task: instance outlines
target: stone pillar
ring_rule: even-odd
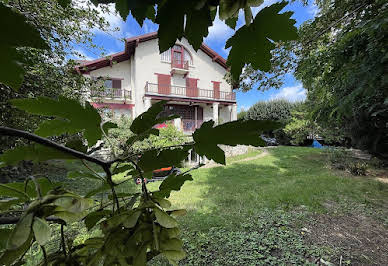
[[[216,126],[218,123],[218,111],[219,103],[215,102],[213,104],[213,121],[214,119]]]
[[[147,97],[144,97],[144,104],[145,110],[143,111],[146,111],[150,108],[152,104],[151,103],[151,98]],[[141,111],[139,114],[142,113]]]
[[[237,104],[233,104],[232,109],[232,114],[231,118],[232,116],[232,121],[238,120],[237,119]]]
[[[178,119],[174,119],[174,125],[179,131],[183,131],[182,125],[181,118],[176,118]]]

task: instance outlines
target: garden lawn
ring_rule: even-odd
[[[179,219],[186,250],[188,255],[181,265],[223,265],[294,264],[315,263],[320,260],[329,261],[335,264],[366,264],[373,263],[380,264],[388,261],[388,247],[386,243],[388,218],[387,213],[388,185],[365,177],[355,177],[326,168],[324,152],[318,149],[297,147],[280,147],[267,150],[269,154],[261,158],[239,162],[232,159],[233,163],[225,167],[221,166],[193,171],[193,181],[185,183],[180,192],[173,192],[170,199],[174,207],[188,209],[188,215]],[[167,263],[162,259],[158,258],[153,261],[155,265]],[[155,191],[159,184],[153,182],[148,188]],[[336,239],[342,233],[344,238]]]

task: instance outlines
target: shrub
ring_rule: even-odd
[[[367,174],[368,163],[353,158],[351,152],[342,148],[331,148],[333,149],[328,149],[327,156],[329,164],[329,168],[330,167],[334,169],[343,170],[348,172],[354,175],[358,176]]]
[[[258,102],[250,108],[248,110],[245,119],[262,120],[288,121],[291,117],[291,110],[298,104],[287,101],[288,100],[278,99],[280,100],[262,101]]]
[[[367,172],[368,164],[365,162],[356,161],[354,162],[350,162],[347,167],[347,171],[348,171],[352,174],[358,176],[365,176]]]

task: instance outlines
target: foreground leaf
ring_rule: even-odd
[[[294,12],[286,12],[281,14],[277,14],[287,5],[287,1],[281,3],[277,3],[265,8],[258,13],[251,24],[242,26],[226,43],[225,48],[233,47],[231,48],[228,58],[227,63],[231,68],[231,73],[233,80],[238,81],[243,68],[246,64],[250,64],[256,70],[269,71],[271,67],[270,59],[272,58],[271,52],[276,46],[271,42],[294,40],[298,37],[296,27],[293,25],[297,22],[290,18]]]
[[[159,187],[159,191],[153,192],[153,196],[160,198],[168,198],[170,195],[171,191],[179,191],[182,186],[186,181],[190,181],[193,180],[191,175],[189,174],[182,174],[178,175],[171,175],[167,177],[167,178],[163,180]]]
[[[0,166],[11,165],[15,165],[23,160],[28,161],[39,162],[56,159],[76,159],[69,154],[56,150],[56,149],[37,144],[32,145],[24,146],[17,147],[13,149],[7,150],[0,156],[0,162],[1,162]]]
[[[262,132],[278,128],[282,124],[271,121],[249,120],[239,120],[226,123],[213,127],[215,122],[211,120],[202,124],[202,126],[194,132],[193,137],[195,143],[194,147],[197,154],[206,156],[208,159],[212,159],[218,163],[225,164],[225,155],[223,150],[217,144],[221,144],[234,146],[239,145],[265,146],[265,143],[260,136]]]
[[[0,36],[2,36],[2,40],[0,46],[2,53],[0,60],[0,82],[13,88],[16,89],[20,87],[23,80],[24,70],[21,64],[24,61],[22,56],[16,51],[15,47],[29,47],[46,49],[48,46],[46,42],[42,39],[38,30],[26,22],[26,17],[0,2],[0,25],[3,25],[0,29]]]
[[[33,230],[35,237],[36,241],[41,245],[45,245],[50,239],[51,235],[51,231],[50,227],[45,220],[42,219],[38,217],[35,217],[34,219],[33,226]]]
[[[9,250],[13,250],[18,248],[22,246],[28,239],[30,235],[31,231],[31,227],[33,219],[33,213],[30,213],[22,217],[13,230],[10,237],[9,237],[7,249],[8,248]]]
[[[176,220],[165,212],[156,207],[155,206],[154,210],[157,222],[162,226],[166,228],[173,228],[178,226],[178,224]]]
[[[99,221],[105,217],[108,217],[112,212],[108,210],[100,210],[102,211],[98,211],[90,213],[86,216],[84,221],[85,223],[86,228],[89,230],[93,228]]]
[[[25,99],[17,99],[11,100],[12,105],[21,110],[23,110],[32,114],[54,117],[58,117],[56,119],[44,121],[36,131],[37,134],[43,137],[56,136],[67,133],[69,134],[73,134],[77,132],[83,132],[84,136],[88,141],[88,145],[91,146],[95,145],[97,141],[102,138],[102,132],[100,126],[101,122],[101,118],[97,110],[87,102],[86,102],[84,107],[77,99],[69,99],[61,96],[56,99],[46,97],[42,97]]]
[[[157,117],[163,110],[164,105],[168,102],[166,101],[161,101],[154,104],[145,112],[136,117],[132,123],[130,129],[132,132],[138,135],[145,134],[143,133],[149,132],[155,135],[155,131],[150,130],[156,125],[179,117],[180,116]]]

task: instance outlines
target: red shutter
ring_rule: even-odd
[[[220,84],[221,82],[212,81],[213,83],[214,98],[217,99],[221,98],[220,97]]]
[[[112,82],[112,88],[121,89],[122,83],[121,85],[122,81],[123,80],[113,79]]]
[[[158,93],[161,94],[165,94],[169,95],[171,92],[171,77],[170,75],[162,74],[157,74],[158,76]]]
[[[186,96],[191,97],[198,97],[198,89],[197,85],[198,79],[190,78],[186,78]]]

